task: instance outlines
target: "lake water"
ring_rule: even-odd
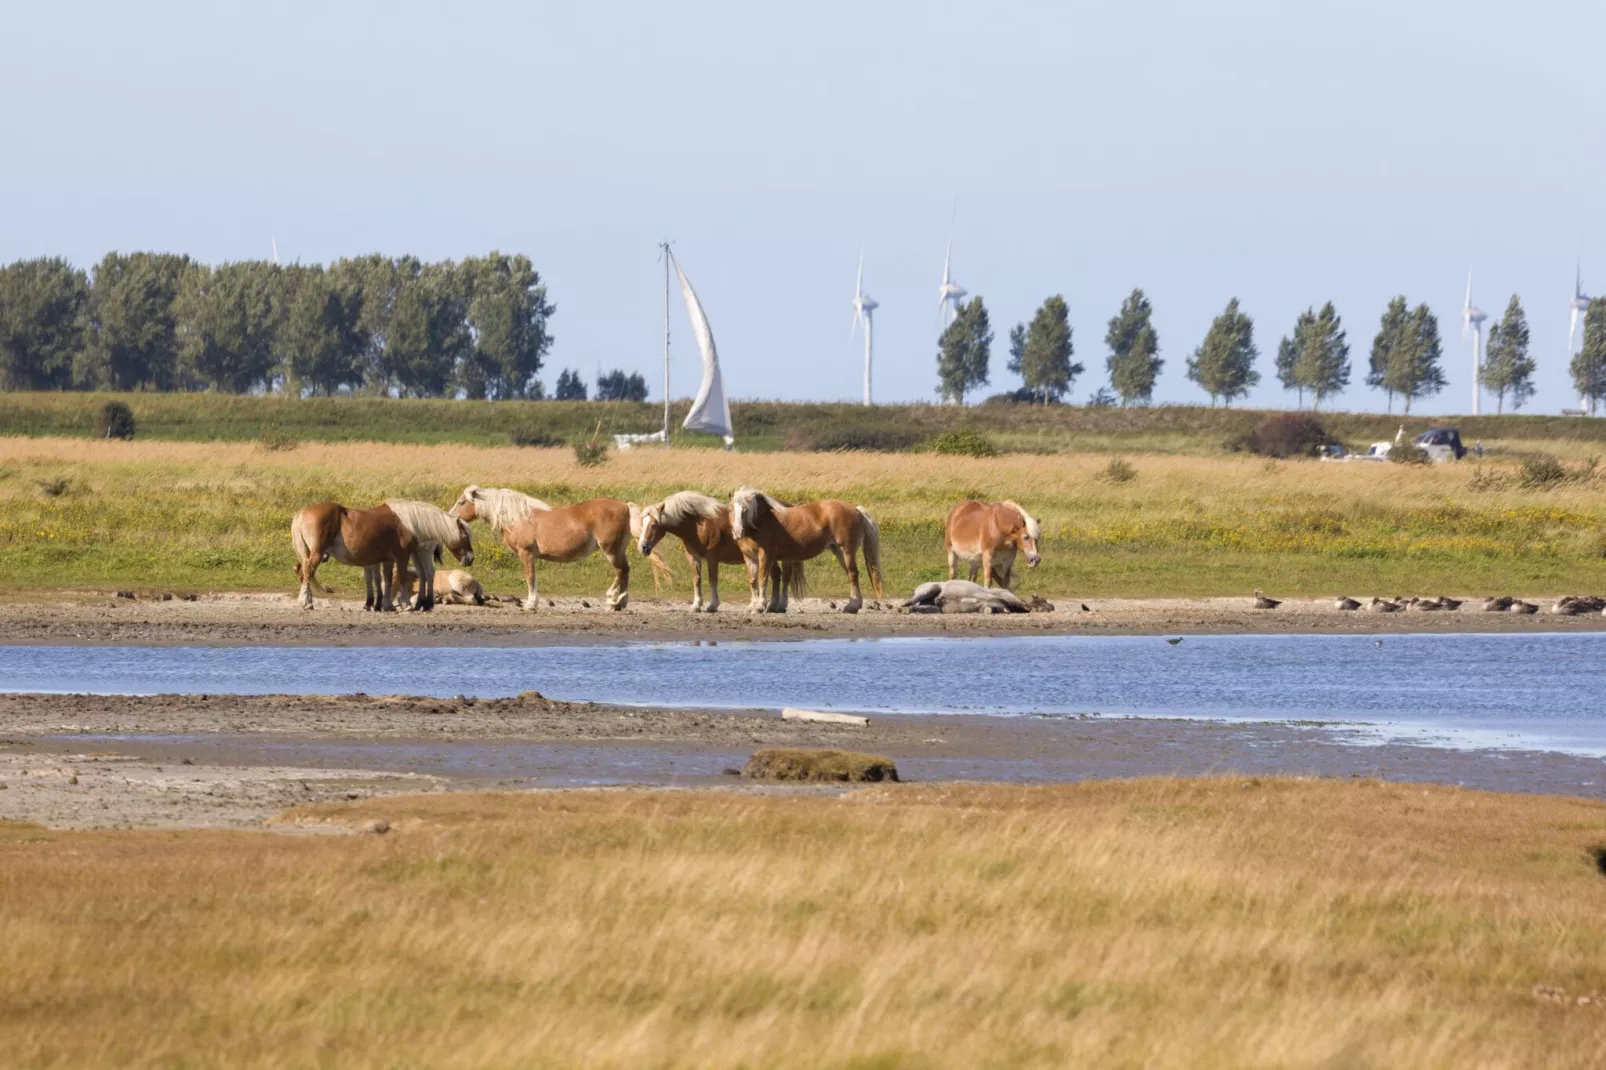
[[[551,698],[612,703],[717,708],[803,707],[868,712],[1101,715],[1360,723],[1371,727],[1362,737],[1380,740],[1417,739],[1463,746],[1521,747],[1606,757],[1606,717],[1601,710],[1606,634],[1190,636],[1174,647],[1159,637],[1026,637],[650,643],[567,647],[275,648],[0,646],[0,690],[103,693],[395,693],[494,697],[534,689]]]

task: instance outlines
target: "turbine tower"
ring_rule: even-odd
[[[863,382],[863,404],[867,406],[872,405],[873,317],[874,310],[878,307],[878,303],[863,291],[863,256],[861,252],[855,295],[852,302],[854,311],[849,340],[850,344],[862,320],[864,328],[865,346]]]
[[[952,240],[950,236],[946,253],[942,282],[939,288],[939,325],[945,327],[956,319],[960,308],[967,293],[965,289],[953,281],[951,273],[951,254]]]
[[[1569,333],[1568,352],[1569,365],[1574,354],[1577,331],[1580,320],[1587,312],[1591,298],[1583,292],[1581,282],[1581,262],[1575,276],[1575,292],[1570,302],[1571,318]],[[1580,397],[1580,408],[1586,408],[1586,399]]]
[[[1482,347],[1482,324],[1488,319],[1487,314],[1471,304],[1472,269],[1469,267],[1467,290],[1463,313],[1463,340],[1470,334],[1473,344],[1472,415],[1477,417],[1480,406]]]

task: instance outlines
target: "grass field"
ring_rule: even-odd
[[[968,497],[1017,498],[1045,522],[1044,565],[1027,576],[1022,589],[1056,595],[1116,596],[1245,594],[1257,585],[1279,594],[1557,593],[1606,590],[1606,486],[1574,465],[1575,477],[1546,489],[1523,489],[1512,465],[1343,465],[1237,457],[1131,456],[1135,479],[1109,482],[1106,455],[1006,456],[990,459],[884,454],[732,454],[711,450],[631,450],[599,468],[579,468],[569,450],[447,445],[316,444],[270,452],[252,444],[0,438],[0,581],[7,589],[290,590],[293,586],[288,524],[296,508],[325,498],[366,505],[390,497],[416,497],[449,505],[466,483],[515,486],[560,504],[604,494],[648,503],[687,486],[725,497],[744,482],[796,500],[835,495],[868,507],[881,526],[889,587],[897,592],[945,574],[941,522],[950,504]],[[611,576],[598,557],[583,565],[542,566],[543,591],[600,594]],[[475,570],[493,591],[523,590],[515,559],[476,525],[481,556]],[[345,596],[362,589],[356,571],[331,564],[321,575]],[[811,565],[818,591],[835,595],[844,585],[835,564]],[[668,557],[685,581],[685,565],[671,539]],[[650,590],[646,570],[637,568],[633,586]]]
[[[534,429],[570,442],[599,432],[650,432],[662,426],[662,404],[449,401],[368,398],[302,399],[195,394],[0,393],[0,435],[93,437],[96,413],[108,399],[121,399],[133,408],[141,438],[187,441],[254,441],[269,437],[308,442],[357,441],[504,445],[514,428]],[[1005,449],[1042,453],[1109,452],[1220,455],[1226,442],[1253,428],[1266,413],[1190,406],[1125,409],[1016,405],[945,406],[738,402],[732,408],[738,447],[743,452],[827,448],[861,444],[895,452],[920,445],[938,433],[958,427],[976,427]],[[1544,450],[1578,458],[1606,452],[1606,420],[1522,415],[1494,417],[1405,417],[1384,414],[1323,413],[1328,431],[1355,447],[1393,436],[1402,423],[1413,433],[1448,422],[1460,428],[1468,445],[1479,439],[1498,451]],[[685,445],[717,446],[714,436],[687,433],[682,440]],[[674,426],[678,427],[689,402],[674,405]]]
[[[1589,852],[1606,840],[1606,806],[1569,798],[1489,795],[1412,784],[1237,779],[1092,783],[1073,787],[899,786],[839,797],[627,792],[392,797],[301,815],[300,821],[389,822],[388,835],[290,837],[230,832],[64,832],[0,823],[0,1043],[8,1066],[677,1067],[1596,1067],[1606,1059],[1606,882]]]

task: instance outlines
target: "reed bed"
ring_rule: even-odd
[[[1235,779],[1108,782],[1063,787],[883,786],[838,796],[604,792],[394,797],[288,815],[287,826],[389,828],[385,835],[281,836],[234,832],[60,832],[0,823],[0,1044],[8,1066],[475,1067],[491,1066],[752,1067],[1596,1067],[1606,1058],[1606,881],[1590,851],[1606,840],[1606,807],[1577,799],[1482,794],[1417,784]]]
[[[568,449],[345,443],[269,451],[252,444],[11,438],[0,440],[0,580],[11,589],[94,588],[116,584],[151,589],[285,589],[291,585],[288,521],[298,507],[324,498],[362,505],[399,495],[450,504],[466,483],[514,486],[558,503],[605,495],[647,502],[688,486],[723,497],[746,482],[786,498],[840,497],[868,507],[882,528],[890,587],[898,592],[946,574],[940,534],[946,509],[963,498],[1016,498],[1044,520],[1044,566],[1024,578],[1023,589],[1056,596],[1237,595],[1257,585],[1284,595],[1599,591],[1606,587],[1606,485],[1583,463],[1565,466],[1565,480],[1526,488],[1515,464],[1417,466],[1266,461],[1241,457],[1129,456],[1134,479],[1113,481],[1107,454],[1011,455],[987,459],[860,453],[733,454],[710,450],[637,450],[615,455],[601,467],[582,468]],[[599,559],[584,565],[543,567],[543,591],[600,593],[609,576]],[[482,555],[476,570],[490,589],[512,591],[521,586],[515,559],[476,527]],[[841,582],[833,562],[811,566],[822,592]],[[354,572],[331,566],[324,577],[343,589],[358,589]]]

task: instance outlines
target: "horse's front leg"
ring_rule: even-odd
[[[432,555],[425,547],[420,547],[414,551],[414,557],[418,579],[412,607],[416,611],[431,611],[434,606],[434,564]]]
[[[959,559],[959,555],[951,544],[947,549],[948,571],[948,579],[951,581],[957,579],[957,571]]]
[[[536,555],[527,549],[520,549],[518,552],[524,572],[527,585],[527,596],[523,604],[524,609],[532,611],[539,610],[539,601],[535,568],[536,562]]]
[[[994,582],[993,561],[992,550],[984,549],[981,556],[981,573],[983,577],[982,584],[987,587],[992,587]],[[974,573],[972,579],[974,580]]]
[[[717,560],[710,558],[708,562],[708,571],[711,599],[703,609],[704,612],[713,613],[718,611],[720,600],[718,584],[719,564]],[[698,598],[701,602],[701,583],[699,574],[699,585]]]
[[[377,591],[379,587],[379,580],[377,566],[365,566],[363,570],[365,591],[364,611],[374,611],[377,607]]]
[[[693,577],[693,599],[691,605],[691,611],[695,613],[704,611],[702,559],[695,556],[688,550],[686,555]],[[711,563],[710,572],[717,567]]]
[[[789,605],[789,590],[783,579],[784,572],[783,565],[778,561],[770,561],[767,581],[769,585],[771,612],[784,613],[788,611]]]
[[[612,610],[621,611],[627,607],[629,598],[628,590],[630,570],[627,546],[622,546],[607,555],[615,570],[615,578],[607,593],[607,600]]]
[[[744,562],[747,569],[750,588],[750,612],[758,613],[764,611],[763,584],[768,562],[764,550],[758,549],[749,557],[744,551]]]
[[[844,551],[833,547],[837,559],[844,569],[850,582],[850,599],[842,608],[842,612],[850,614],[857,613],[863,604],[862,594],[855,552],[851,549]]]

